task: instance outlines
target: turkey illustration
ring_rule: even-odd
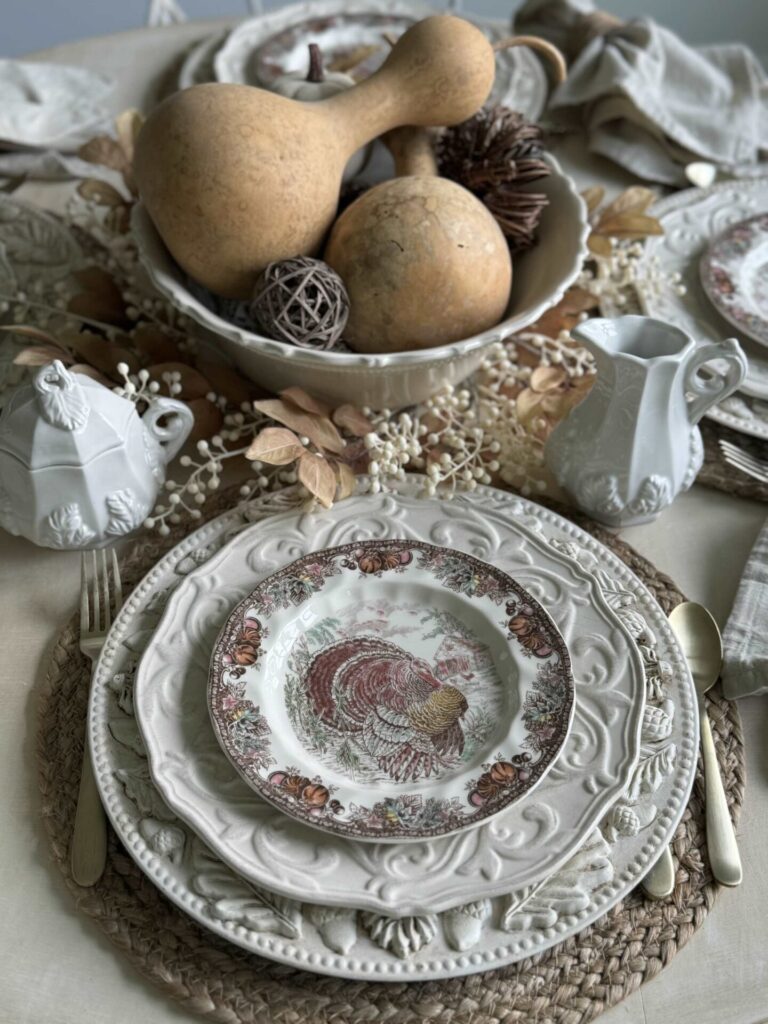
[[[460,720],[468,709],[467,699],[460,690],[441,681],[427,662],[412,655],[397,645],[374,637],[368,636],[343,640],[327,647],[315,656],[308,669],[304,682],[311,703],[319,718],[327,725],[351,738],[376,761],[380,769],[398,782],[415,781],[457,763],[464,749],[464,737]]]

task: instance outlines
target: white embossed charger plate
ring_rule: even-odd
[[[768,177],[721,183],[706,189],[688,189],[660,200],[650,212],[663,223],[664,235],[647,238],[644,249],[644,261],[656,260],[657,273],[645,280],[640,273],[636,288],[642,312],[682,328],[700,344],[718,341],[734,334],[734,327],[721,317],[707,296],[700,280],[699,262],[709,243],[731,225],[768,208]],[[768,359],[765,348],[739,332],[737,336],[749,359],[748,374],[739,392],[708,411],[708,417],[731,428],[757,437],[768,438]],[[679,272],[686,293],[681,296],[667,283]]]
[[[224,515],[196,531],[160,560],[127,600],[106,643],[94,675],[89,714],[89,735],[95,773],[107,812],[127,850],[163,893],[200,923],[247,950],[292,966],[347,978],[401,981],[441,979],[499,967],[543,950],[582,929],[615,905],[642,877],[668,843],[684,810],[693,780],[698,737],[694,695],[687,668],[661,608],[627,566],[581,529],[537,505],[483,487],[460,503],[509,515],[540,531],[542,541],[567,553],[595,576],[607,601],[631,624],[646,666],[647,698],[643,714],[641,758],[618,803],[562,868],[539,884],[489,900],[475,900],[441,914],[396,920],[384,915],[311,905],[281,898],[249,885],[210,851],[184,822],[176,817],[153,786],[133,710],[133,671],[169,596],[192,568],[210,558],[230,537],[253,522],[286,510],[291,494],[274,495]],[[409,481],[403,487],[414,489],[420,484]]]
[[[155,635],[147,641],[136,684],[136,714],[147,746],[151,772],[166,802],[232,867],[251,882],[296,899],[399,915],[443,910],[470,900],[494,896],[540,881],[574,851],[622,791],[636,759],[644,685],[642,663],[622,620],[607,604],[595,580],[508,510],[513,499],[499,509],[488,501],[423,501],[406,492],[400,495],[363,496],[340,504],[327,514],[276,516],[241,534],[187,577],[171,598]],[[256,798],[227,762],[211,730],[206,701],[207,672],[212,646],[233,605],[253,589],[254,584],[308,551],[375,538],[381,542],[394,536],[461,549],[512,574],[548,610],[568,643],[576,686],[575,714],[562,756],[536,791],[477,829],[420,843],[375,845],[318,833]],[[368,629],[377,609],[367,606],[360,615]]]
[[[415,22],[428,16],[446,12],[416,0],[312,0],[308,3],[293,4],[243,22],[232,31],[213,57],[217,81],[248,84],[269,88],[280,74],[305,70],[307,63],[308,43],[318,43],[327,66],[332,67],[334,60],[358,51],[364,60],[352,69],[353,77],[366,77],[382,63],[388,51],[385,34],[400,35]],[[509,106],[533,120],[539,117],[546,103],[548,88],[546,74],[535,54],[523,47],[499,51],[496,55],[496,74],[489,103]],[[510,34],[504,23],[466,15],[467,19],[478,25],[494,43]]]
[[[376,539],[317,551],[293,562],[264,579],[232,610],[213,648],[207,703],[219,745],[252,790],[283,812],[326,833],[373,842],[413,841],[450,835],[486,821],[532,791],[550,769],[565,743],[574,704],[574,688],[567,648],[557,628],[537,600],[507,573],[466,553],[417,541]]]
[[[763,213],[731,226],[713,242],[702,256],[700,270],[704,290],[715,307],[735,327],[759,343],[768,346],[768,213]]]

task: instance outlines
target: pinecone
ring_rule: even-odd
[[[536,231],[543,208],[549,203],[546,195],[521,187],[549,175],[550,167],[543,158],[544,152],[541,129],[513,110],[502,106],[482,109],[470,119],[447,130],[438,143],[437,155],[440,173],[462,185],[481,199],[497,221],[508,240],[512,252],[524,250],[534,244]]]

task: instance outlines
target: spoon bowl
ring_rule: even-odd
[[[683,602],[673,609],[669,617],[670,622],[686,657],[698,694],[702,695],[712,687],[719,677],[723,658],[722,639],[718,625],[706,607],[693,602]]]

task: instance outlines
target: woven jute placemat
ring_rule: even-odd
[[[718,443],[721,438],[762,459],[768,460],[768,445],[766,441],[743,434],[711,421],[702,421],[700,425],[704,447],[704,464],[695,482],[738,496],[768,502],[768,484],[762,483],[726,462]]]
[[[42,808],[54,860],[62,872],[78,908],[93,919],[140,972],[189,1011],[226,1024],[420,1024],[584,1024],[658,974],[703,923],[718,893],[706,859],[702,776],[699,770],[688,808],[674,838],[673,849],[679,865],[675,891],[667,901],[652,902],[636,890],[596,923],[550,950],[503,969],[444,982],[404,983],[349,982],[288,968],[250,954],[207,932],[166,900],[130,858],[110,831],[107,867],[100,883],[89,889],[79,889],[70,876],[68,852],[74,819],[84,737],[89,669],[78,649],[78,623],[73,619],[57,639],[40,705],[38,752]],[[708,702],[715,742],[732,815],[737,818],[744,795],[744,756],[738,711],[716,691]],[[667,612],[684,597],[671,580],[620,540],[587,519],[575,520],[623,559],[647,585]],[[136,582],[183,533],[162,540],[150,539],[137,543],[121,564],[127,582]],[[231,495],[222,497],[220,508],[236,501]]]

